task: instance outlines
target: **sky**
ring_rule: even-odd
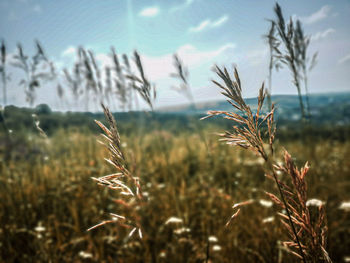
[[[111,63],[109,56],[111,46],[114,46],[118,54],[131,54],[136,48],[141,55],[147,77],[156,84],[157,90],[156,108],[186,103],[187,99],[172,88],[179,82],[168,76],[174,71],[172,55],[176,52],[188,68],[190,75],[189,79],[195,102],[223,99],[219,89],[210,81],[217,78],[212,70],[213,65],[226,66],[230,69],[235,65],[240,73],[244,97],[255,97],[263,81],[267,81],[269,55],[268,46],[262,35],[267,33],[269,26],[267,19],[275,18],[273,7],[276,1],[264,0],[126,0],[62,0],[58,1],[38,0],[0,0],[0,39],[4,39],[10,54],[16,53],[16,43],[22,43],[25,53],[33,54],[35,38],[40,41],[49,57],[61,69],[73,66],[77,46],[83,46],[93,51],[100,65],[105,66]],[[300,19],[307,35],[311,35],[310,55],[318,51],[318,63],[309,75],[309,93],[339,92],[350,91],[350,0],[327,1],[323,0],[295,1],[280,0],[285,19],[291,16]],[[54,84],[46,83],[37,93],[36,104],[45,103],[58,110],[82,110],[81,105],[72,103],[68,105],[59,101]],[[8,104],[27,106],[22,88],[17,84],[23,76],[19,69],[11,69],[11,81],[8,88]],[[272,94],[298,94],[291,81],[290,71],[283,69],[273,75]],[[71,94],[68,90],[65,95],[69,98]],[[62,78],[62,86],[67,85]]]

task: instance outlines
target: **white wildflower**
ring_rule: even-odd
[[[160,190],[161,189],[165,187],[165,184],[161,183],[162,184],[158,184],[157,186]]]
[[[261,205],[268,208],[271,207],[272,207],[273,203],[273,202],[268,200],[260,199],[259,201],[260,205]]]
[[[350,262],[350,256],[345,256],[344,258],[344,262]]]
[[[214,243],[218,242],[218,241],[217,237],[213,236],[209,236],[208,239],[209,242]]]
[[[185,233],[189,233],[191,230],[188,228],[183,227],[175,230],[174,229],[174,233],[178,235],[184,234]]]
[[[176,223],[181,223],[184,221],[180,218],[175,217],[171,217],[165,222],[166,226],[167,224]]]
[[[344,210],[346,212],[350,212],[350,201],[344,201],[346,202],[342,202],[339,207],[340,210]]]
[[[44,226],[43,227],[41,222],[37,223],[39,224],[33,229],[37,232],[44,232],[46,229]]]
[[[212,249],[214,250],[212,251],[221,251],[221,246],[217,245],[214,245]]]
[[[274,221],[274,217],[272,216],[270,217],[264,218],[262,221],[262,223],[269,223]]]
[[[84,251],[80,251],[79,254],[80,257],[84,259],[92,258],[94,256],[92,254]]]
[[[309,199],[308,201],[307,199],[306,206],[313,206],[320,207],[325,204],[324,203],[324,202],[318,199]]]

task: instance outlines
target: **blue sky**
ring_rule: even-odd
[[[57,1],[39,0],[0,0],[0,37],[5,40],[10,52],[14,53],[17,41],[23,44],[25,52],[32,53],[34,49],[34,39],[40,40],[50,58],[61,68],[68,67],[73,63],[74,51],[77,46],[81,45],[94,51],[99,61],[103,65],[110,63],[108,56],[111,44],[115,47],[119,54],[132,52],[135,48],[140,52],[149,78],[157,84],[158,96],[157,107],[182,103],[187,100],[171,88],[177,82],[168,76],[173,70],[171,55],[176,51],[189,68],[191,85],[196,101],[202,101],[222,98],[218,89],[209,81],[216,77],[211,70],[213,64],[231,66],[236,64],[241,75],[245,97],[255,96],[262,82],[266,80],[268,67],[268,48],[262,36],[267,32],[269,25],[265,18],[274,18],[273,8],[275,1],[261,0],[181,0],[177,1],[171,0],[152,1],[138,0],[76,0],[72,1],[64,0]],[[296,16],[302,21],[307,34],[313,35],[310,52],[319,51],[318,64],[309,75],[311,93],[350,91],[350,31],[348,26],[350,22],[350,1],[346,0],[329,1],[319,0],[299,1],[285,1],[280,1],[285,17]],[[288,71],[283,70],[274,76],[273,94],[297,94]],[[36,103],[46,102],[56,109],[62,108],[52,87],[48,84],[38,91]],[[18,105],[25,105],[25,99],[21,95],[21,88],[13,80],[9,93],[9,102]],[[12,80],[20,79],[20,72],[13,69]]]

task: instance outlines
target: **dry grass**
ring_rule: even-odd
[[[128,169],[126,159],[123,153],[120,138],[115,119],[110,111],[102,104],[105,115],[110,128],[105,127],[101,122],[97,121],[96,122],[105,133],[103,136],[107,142],[103,143],[108,150],[111,158],[105,160],[116,169],[115,173],[96,178],[92,178],[99,183],[98,184],[106,186],[110,189],[119,191],[122,198],[115,201],[129,210],[131,215],[130,218],[123,215],[119,215],[111,212],[112,220],[104,221],[88,229],[89,231],[99,226],[109,223],[117,223],[118,225],[127,229],[131,229],[129,233],[129,239],[136,231],[141,239],[142,237],[142,231],[140,221],[141,219],[136,208],[142,206],[144,199],[138,177],[133,176]]]
[[[32,136],[19,144],[12,153],[12,157],[7,163],[1,162],[0,217],[0,257],[7,262],[46,262],[50,260],[54,262],[138,262],[142,260],[146,262],[195,262],[206,257],[207,239],[214,235],[219,241],[210,244],[210,261],[218,262],[295,262],[295,257],[284,252],[279,244],[288,238],[277,218],[280,207],[261,201],[267,199],[264,191],[274,192],[275,188],[262,175],[264,171],[259,160],[249,152],[217,143],[215,136],[210,137],[209,143],[212,150],[212,159],[206,153],[206,146],[198,135],[180,134],[176,136],[165,131],[146,133],[140,138],[133,134],[121,134],[122,148],[129,163],[129,171],[140,179],[147,202],[139,212],[142,216],[142,242],[137,235],[127,238],[131,229],[120,228],[113,224],[87,232],[88,228],[101,221],[110,219],[110,213],[128,214],[129,210],[115,201],[120,198],[116,191],[94,184],[90,178],[115,172],[115,167],[106,165],[104,159],[109,152],[98,143],[95,135],[63,131],[59,131],[47,141],[40,137]],[[306,179],[311,187],[308,191],[309,198],[323,199],[327,211],[328,231],[328,250],[334,262],[342,262],[344,256],[348,256],[349,213],[339,208],[342,202],[350,200],[348,180],[350,169],[350,164],[345,157],[350,154],[349,141],[344,144],[328,141],[318,144],[294,141],[284,145],[299,160],[309,160],[311,166]],[[232,222],[229,229],[224,226],[232,214],[232,203],[253,199],[253,204],[244,207],[237,218]],[[164,224],[171,217],[182,218],[182,223]],[[277,142],[276,149],[277,156],[283,153],[283,149]],[[162,138],[162,145],[156,144],[157,136]],[[167,155],[159,154],[165,150]]]
[[[286,150],[284,154],[285,166],[276,164],[274,153],[274,143],[276,131],[276,127],[274,121],[274,113],[275,109],[273,103],[269,112],[262,116],[262,109],[266,94],[263,84],[260,90],[258,98],[258,105],[255,115],[245,102],[242,96],[242,91],[241,82],[236,68],[234,71],[234,81],[230,76],[226,68],[222,70],[216,66],[216,72],[224,84],[214,81],[213,82],[223,90],[222,94],[228,98],[228,101],[238,113],[234,112],[218,111],[209,111],[206,118],[221,115],[234,122],[234,131],[219,134],[227,144],[240,146],[245,149],[250,149],[265,161],[267,173],[270,173],[269,177],[275,182],[280,194],[280,199],[271,193],[267,193],[274,202],[284,209],[285,213],[278,213],[283,218],[282,223],[286,228],[292,240],[282,243],[289,248],[291,253],[302,259],[303,262],[321,262],[319,261],[332,262],[325,248],[327,227],[325,221],[326,214],[322,204],[319,206],[318,215],[316,220],[311,220],[312,215],[307,205],[307,184],[305,178],[307,172],[309,168],[307,164],[299,171],[294,164],[291,157]],[[288,175],[291,179],[292,187],[288,187],[286,183],[281,182],[277,177],[278,171]],[[233,208],[235,208],[250,204],[250,202],[237,203]],[[230,219],[236,218],[240,211],[239,207]],[[265,122],[267,129],[264,136],[262,135]],[[268,150],[264,146],[268,145]]]

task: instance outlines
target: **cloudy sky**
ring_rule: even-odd
[[[94,51],[100,64],[108,66],[110,46],[114,46],[119,54],[130,54],[135,48],[140,52],[148,77],[157,84],[158,97],[156,106],[160,107],[168,105],[185,103],[186,99],[171,88],[177,81],[169,78],[169,74],[174,71],[172,64],[172,54],[177,52],[189,69],[192,91],[197,101],[205,101],[222,98],[218,89],[209,81],[216,76],[211,70],[213,64],[225,65],[231,68],[233,64],[237,65],[243,82],[244,96],[249,97],[255,96],[262,82],[266,80],[268,67],[268,48],[262,36],[267,32],[269,25],[266,19],[274,17],[273,8],[275,1],[263,0],[130,0],[62,0],[58,1],[38,0],[0,0],[0,38],[4,39],[10,53],[15,53],[17,42],[23,43],[25,53],[33,54],[35,38],[40,40],[50,58],[61,68],[71,66],[74,60],[76,47],[81,45]],[[315,93],[350,91],[350,1],[346,0],[329,1],[321,0],[299,0],[289,1],[278,1],[284,12],[285,17],[296,16],[302,21],[306,33],[312,35],[312,42],[310,46],[310,53],[319,51],[318,63],[310,75],[310,92]],[[283,70],[275,75],[273,85],[273,94],[296,94],[288,70]],[[11,70],[12,80],[8,97],[9,104],[26,105],[22,89],[17,84],[22,74],[17,70]],[[55,88],[48,84],[38,91],[36,103],[45,102],[55,109],[65,108],[58,100]],[[71,109],[79,109],[78,105],[70,105]]]

